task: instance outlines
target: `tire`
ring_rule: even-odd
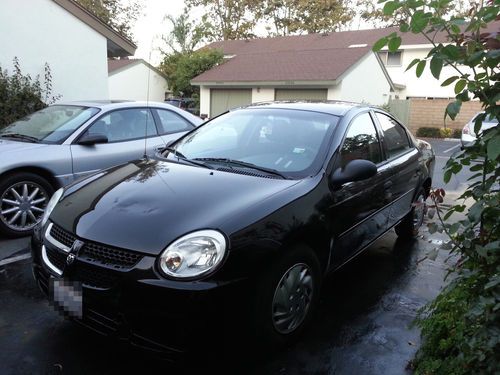
[[[423,222],[426,210],[425,202],[427,197],[423,188],[421,188],[417,194],[415,198],[413,206],[411,210],[403,219],[400,223],[395,226],[395,231],[399,238],[404,239],[410,239],[415,238],[418,234]]]
[[[44,210],[54,191],[53,187],[43,178],[35,174],[26,172],[21,172],[10,175],[0,180],[0,233],[10,237],[23,237],[31,234],[34,227],[41,220]]]
[[[276,349],[292,343],[298,338],[310,321],[318,302],[321,282],[320,264],[315,254],[310,248],[303,246],[297,246],[292,249],[280,259],[262,276],[257,284],[257,297],[255,315],[255,328],[254,333],[258,346],[262,349]],[[295,320],[279,319],[278,317],[288,313],[290,309],[295,309]],[[297,288],[287,288],[287,281],[297,276],[299,277],[295,280]]]

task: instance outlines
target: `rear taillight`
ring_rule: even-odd
[[[466,135],[470,134],[469,124],[465,125],[462,131],[463,134],[468,134]]]

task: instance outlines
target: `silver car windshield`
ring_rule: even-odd
[[[275,171],[290,177],[303,177],[312,173],[320,163],[332,131],[338,121],[338,117],[328,114],[309,111],[281,109],[262,108],[264,109],[245,109],[227,113],[207,123],[189,134],[174,145],[177,156],[182,155],[184,158],[209,164],[215,168],[238,168],[244,166],[241,162]]]
[[[7,126],[0,130],[0,137],[20,140],[51,143],[60,143],[64,140],[78,128],[97,113],[100,112],[98,108],[68,105],[53,105],[29,115]]]

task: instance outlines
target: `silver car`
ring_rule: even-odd
[[[79,178],[106,168],[150,155],[203,122],[200,118],[168,104],[152,102],[129,102],[89,101],[53,105],[32,114],[0,130],[0,232],[9,236],[26,236],[41,219],[45,206],[56,188],[69,184]]]
[[[462,148],[469,144],[473,143],[477,139],[476,135],[474,131],[475,122],[478,116],[485,113],[483,112],[479,112],[465,125],[462,131],[461,142]],[[478,134],[480,134],[486,130],[494,127],[498,125],[498,120],[491,116],[487,116],[482,122],[481,127]]]

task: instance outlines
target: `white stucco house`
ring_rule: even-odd
[[[120,100],[159,101],[161,102],[165,100],[166,96],[169,92],[166,77],[163,73],[142,59],[110,59],[108,62],[108,72],[109,98],[112,100]]]
[[[396,95],[398,89],[389,76],[380,57],[371,51],[370,45],[352,40],[336,37],[344,33],[336,33],[335,36],[327,34],[310,34],[306,35],[218,42],[212,43],[207,47],[221,49],[226,57],[225,62],[203,73],[192,80],[192,84],[200,86],[200,113],[212,117],[232,107],[258,102],[274,100],[305,99],[344,100],[383,105]]]
[[[72,0],[1,0],[0,5],[0,68],[12,71],[12,63],[15,56],[19,59],[22,72],[33,77],[40,75],[43,80],[44,64],[49,63],[52,75],[53,94],[60,95],[60,100],[66,101],[88,99],[109,99],[107,57],[121,57],[133,55],[137,49],[133,43],[109,27],[89,12]]]
[[[397,52],[390,52],[386,49],[376,55],[370,49],[377,40],[394,32],[397,28],[385,28],[342,32],[244,40],[215,42],[205,48],[221,49],[226,57],[225,62],[203,73],[192,80],[192,84],[200,86],[200,112],[211,117],[232,107],[268,100],[293,99],[330,99],[363,102],[378,105],[386,104],[391,99],[447,99],[455,97],[453,86],[441,87],[441,81],[456,74],[451,67],[443,67],[440,81],[436,80],[427,69],[421,78],[416,78],[415,69],[405,71],[408,65],[414,58],[425,58],[433,46],[423,35],[408,33],[402,35],[402,44]],[[490,28],[499,29],[500,22],[492,22]],[[438,42],[446,42],[444,35],[438,35]]]

